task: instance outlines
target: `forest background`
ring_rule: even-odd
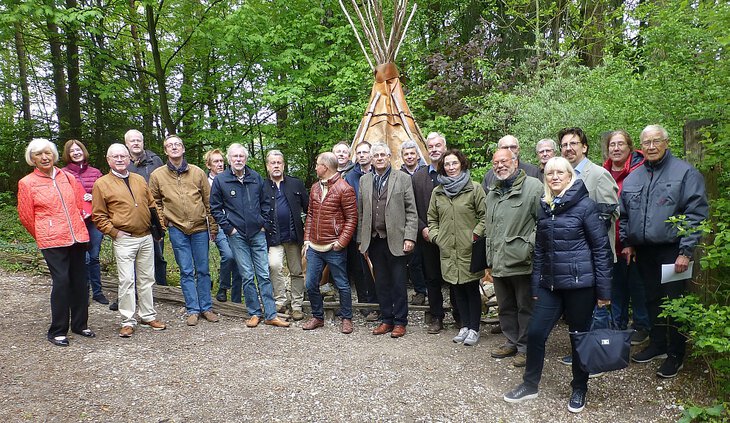
[[[61,145],[70,138],[82,140],[90,151],[90,163],[106,171],[105,152],[111,142],[123,142],[123,134],[132,127],[144,132],[146,147],[161,153],[163,136],[175,132],[185,141],[188,161],[201,165],[204,151],[239,141],[249,147],[251,167],[262,171],[265,152],[274,147],[284,151],[289,172],[311,183],[315,156],[341,140],[351,141],[365,109],[374,78],[339,4],[336,0],[0,0],[0,164],[0,188],[2,239],[5,246],[28,240],[13,212],[18,180],[30,171],[22,156],[29,139],[44,136]],[[637,142],[642,127],[657,122],[668,129],[673,153],[685,158],[684,135],[688,123],[699,129],[703,147],[695,161],[712,180],[712,220],[704,227],[707,237],[701,252],[705,274],[693,297],[674,303],[669,311],[684,319],[696,356],[705,360],[717,384],[716,401],[720,408],[695,408],[695,420],[715,414],[728,401],[730,365],[730,285],[727,268],[730,263],[730,147],[728,44],[730,40],[730,3],[720,0],[421,0],[397,59],[408,103],[423,132],[444,132],[449,145],[465,150],[473,164],[473,179],[480,179],[487,169],[497,139],[508,132],[520,138],[523,158],[536,164],[534,145],[540,138],[553,138],[562,126],[582,126],[590,138],[590,158],[601,163],[600,134],[617,128],[626,129]]]

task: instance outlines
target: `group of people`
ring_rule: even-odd
[[[513,357],[512,365],[525,368],[523,382],[503,397],[506,402],[520,402],[537,396],[545,355],[545,342],[557,321],[564,316],[570,331],[587,331],[595,315],[609,310],[618,328],[627,328],[632,310],[635,345],[649,340],[648,346],[631,357],[636,363],[665,358],[656,374],[673,378],[682,367],[686,341],[669,318],[659,318],[662,300],[683,295],[688,279],[663,283],[660,266],[672,262],[676,273],[686,272],[700,234],[676,229],[668,218],[683,215],[687,227],[695,227],[709,215],[703,178],[695,168],[670,154],[667,130],[654,124],[643,129],[638,150],[625,130],[608,132],[601,140],[608,160],[601,167],[588,159],[589,140],[580,128],[563,128],[555,141],[545,138],[536,144],[539,167],[521,160],[519,141],[511,134],[499,139],[491,167],[481,184],[471,180],[469,161],[460,150],[447,147],[444,136],[434,131],[426,139],[429,165],[413,140],[403,143],[399,152],[403,167],[393,170],[391,150],[386,143],[362,141],[355,146],[356,161],[351,161],[349,144],[342,143],[316,157],[316,181],[308,191],[300,179],[286,174],[283,153],[273,149],[266,155],[266,178],[247,166],[249,153],[242,144],[232,143],[224,153],[217,149],[205,153],[207,172],[186,161],[183,139],[173,134],[163,140],[167,163],[144,147],[142,133],[132,129],[125,134],[125,144],[111,144],[106,157],[111,171],[104,175],[88,164],[88,153],[81,141],[69,140],[64,147],[65,169],[54,166],[60,157],[53,142],[36,138],[26,148],[26,161],[36,169],[19,182],[18,207],[21,222],[35,238],[52,274],[52,321],[47,338],[56,345],[68,346],[69,317],[72,332],[89,337],[96,336],[87,326],[89,284],[95,301],[108,302],[101,291],[98,254],[103,234],[111,237],[119,277],[118,308],[123,320],[119,336],[132,337],[139,317],[141,325],[160,331],[166,327],[155,315],[151,285],[165,282],[161,235],[153,236],[156,220],[169,237],[180,272],[180,283],[187,307],[186,324],[194,327],[200,318],[216,323],[219,317],[213,312],[208,247],[213,240],[221,253],[218,301],[246,301],[248,328],[262,323],[283,328],[291,324],[280,313],[302,321],[305,291],[311,306],[311,317],[302,324],[304,331],[324,327],[324,292],[331,281],[339,293],[340,332],[353,332],[351,280],[360,303],[378,303],[378,310],[360,310],[367,321],[380,321],[371,333],[396,338],[406,335],[408,322],[407,281],[412,281],[415,292],[409,303],[428,305],[432,320],[426,331],[436,335],[444,329],[445,308],[442,284],[448,285],[452,314],[459,330],[453,341],[471,347],[479,342],[482,305],[479,284],[486,271],[473,268],[473,242],[484,236],[488,279],[493,280],[505,342],[490,353],[493,358]],[[589,374],[580,368],[575,348],[565,361],[572,364],[573,380],[568,410],[579,413],[585,405]],[[76,270],[86,265],[88,274]]]

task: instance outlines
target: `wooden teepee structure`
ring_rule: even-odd
[[[399,168],[402,163],[400,156],[400,145],[409,138],[417,142],[421,159],[428,164],[428,157],[424,138],[409,108],[400,82],[398,69],[394,63],[408,27],[416,11],[415,3],[408,15],[408,0],[393,0],[393,17],[390,30],[387,34],[382,5],[380,0],[361,0],[361,5],[355,0],[349,0],[362,29],[362,33],[369,44],[371,56],[364,44],[359,31],[350,14],[343,0],[339,0],[341,7],[353,29],[358,42],[374,73],[375,79],[368,105],[351,145],[351,152],[362,141],[376,142],[385,141],[391,149],[393,166]]]

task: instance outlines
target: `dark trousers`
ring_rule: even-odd
[[[396,256],[392,254],[388,246],[387,239],[373,238],[368,249],[368,254],[373,265],[376,290],[381,313],[381,320],[383,324],[407,325],[408,309],[408,304],[406,283],[407,267],[409,256]]]
[[[503,333],[507,339],[506,345],[516,347],[519,352],[525,352],[527,341],[527,330],[532,313],[533,303],[531,289],[531,274],[502,277],[493,277],[493,283],[498,304],[498,312],[500,325]]]
[[[679,298],[685,294],[687,280],[677,281],[661,284],[661,264],[674,264],[679,253],[679,244],[668,244],[664,245],[655,245],[636,248],[636,262],[644,283],[647,309],[651,325],[650,336],[650,343],[661,351],[666,351],[668,355],[675,356],[680,362],[684,359],[686,347],[686,338],[677,330],[678,324],[673,318],[659,318],[662,308],[662,304],[665,299]]]
[[[164,257],[164,236],[161,240],[157,241],[153,241],[154,251],[155,281],[157,285],[167,285],[166,276],[167,263]]]
[[[475,280],[467,283],[457,284],[453,285],[452,297],[455,297],[455,301],[460,312],[461,322],[461,327],[466,327],[472,330],[479,331],[481,314],[481,297],[479,289],[479,281]]]
[[[377,303],[377,297],[375,284],[369,268],[362,254],[360,253],[356,242],[352,241],[348,244],[346,251],[347,253],[347,274],[350,280],[354,283],[359,303]],[[365,309],[361,309],[362,315],[367,315],[371,310]]]
[[[423,269],[421,247],[419,243],[416,243],[413,251],[409,255],[407,269],[408,277],[413,285],[414,291],[427,296],[428,292],[425,278],[423,273]]]
[[[526,366],[523,378],[524,383],[530,387],[537,388],[541,379],[545,355],[545,343],[552,329],[564,313],[570,331],[587,331],[590,327],[594,308],[596,304],[596,296],[594,287],[566,290],[559,290],[551,291],[539,286],[531,320],[528,328]],[[582,389],[587,390],[587,385],[589,374],[580,368],[579,359],[571,336],[572,364],[572,378],[571,386],[575,389]]]
[[[438,248],[435,244],[425,241],[419,233],[417,243],[419,246],[422,258],[423,272],[427,289],[429,304],[429,312],[433,318],[443,320],[445,313],[443,306],[443,301],[442,284],[444,283],[441,271],[440,260],[440,253]],[[448,284],[450,289],[450,301],[452,308],[452,313],[456,321],[460,321],[460,317],[458,307],[456,303],[452,284]]]
[[[69,316],[71,321],[71,330],[76,333],[87,329],[88,313],[88,281],[85,261],[86,255],[86,244],[76,243],[71,246],[45,249],[41,250],[50,272],[52,280],[51,301],[51,324],[47,335],[49,339],[59,336],[66,336],[69,329]]]

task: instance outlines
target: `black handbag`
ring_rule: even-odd
[[[629,365],[630,355],[631,339],[635,329],[620,330],[616,328],[613,318],[609,316],[609,328],[594,329],[595,321],[595,311],[589,332],[571,332],[570,335],[573,339],[579,360],[580,368],[589,373],[598,373],[623,369]]]
[[[486,236],[482,236],[473,241],[472,248],[472,252],[469,271],[473,273],[481,272],[487,268],[486,255]]]
[[[164,236],[164,230],[160,222],[158,214],[156,208],[152,207],[149,208],[151,216],[150,232],[154,240],[157,241],[161,240]]]

